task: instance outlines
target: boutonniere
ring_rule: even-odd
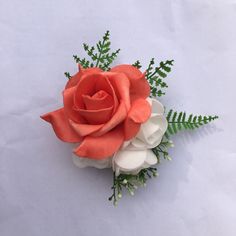
[[[96,46],[82,45],[89,59],[73,55],[78,67],[78,72],[72,76],[67,72],[65,74],[68,80],[63,91],[63,107],[41,116],[43,120],[49,122],[58,138],[65,142],[75,143],[75,147],[72,153],[73,162],[79,167],[90,166],[101,169],[110,167],[113,171],[113,192],[110,199],[116,206],[118,199],[122,197],[122,192],[125,188],[132,196],[137,187],[145,185],[147,180],[158,175],[157,166],[162,158],[170,160],[168,149],[174,145],[170,137],[180,131],[196,129],[218,118],[217,116],[188,115],[184,112],[180,112],[165,109],[159,98],[165,94],[164,90],[168,87],[165,80],[173,65],[174,60],[167,60],[156,65],[152,58],[147,68],[143,70],[139,61],[132,64],[123,64],[110,67],[121,49],[111,52],[109,34],[108,30]]]

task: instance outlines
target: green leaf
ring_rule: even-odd
[[[72,77],[69,72],[65,72],[64,74],[68,79],[72,79],[70,78]]]
[[[166,118],[168,122],[168,128],[166,134],[166,136],[172,135],[184,129],[187,130],[192,130],[200,127],[204,125],[205,124],[207,124],[216,119],[218,119],[218,116],[203,116],[199,115],[199,116],[191,114],[186,119],[186,113],[184,112],[177,113],[176,110],[174,113],[172,109],[171,108],[167,114]]]
[[[148,81],[150,85],[151,89],[151,95],[154,97],[160,97],[164,95],[166,93],[162,91],[163,88],[167,88],[169,86],[162,80],[167,77],[167,73],[171,72],[171,67],[173,64],[173,60],[169,60],[165,61],[166,62],[161,61],[158,67],[154,67],[155,62],[154,59],[155,58],[152,58],[149,63],[148,67],[146,71],[146,78]]]
[[[139,69],[142,67],[140,61],[138,59],[136,62],[132,64],[133,66]]]
[[[77,63],[78,63],[84,68],[95,67],[93,66],[98,67],[105,71],[106,71],[110,70],[110,66],[116,58],[119,52],[120,52],[120,48],[113,52],[110,52],[111,48],[110,49],[111,44],[110,39],[110,34],[107,30],[105,34],[102,39],[103,40],[99,40],[97,44],[96,42],[96,47],[94,46],[90,46],[84,42],[83,47],[88,56],[91,60],[85,59],[87,58],[82,58],[76,55],[73,56],[76,62]]]

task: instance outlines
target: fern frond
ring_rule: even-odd
[[[71,79],[72,76],[71,76],[69,72],[65,72],[64,75],[67,77],[65,78]]]
[[[154,66],[155,62],[153,57],[150,61],[150,62],[146,71],[146,78],[148,81],[150,85],[151,89],[151,95],[154,97],[158,96],[159,97],[165,94],[162,90],[163,89],[168,87],[168,85],[162,80],[167,77],[167,73],[171,72],[171,66],[173,66],[173,64],[174,60],[168,60],[164,62],[160,62],[159,66],[157,67]]]
[[[182,130],[192,130],[200,127],[211,122],[212,121],[219,118],[217,117],[219,116],[203,116],[199,115],[199,116],[191,114],[187,117],[185,112],[181,112],[179,113],[175,111],[175,113],[171,108],[167,114],[168,128],[166,133],[167,137],[169,135],[173,135]]]
[[[110,66],[117,56],[120,51],[120,48],[113,52],[110,52],[111,48],[110,47],[111,44],[110,39],[110,35],[109,31],[106,31],[105,35],[103,37],[101,41],[100,39],[96,45],[97,46],[90,46],[84,42],[83,47],[88,56],[90,57],[91,61],[86,59],[87,58],[81,58],[76,55],[73,56],[76,62],[77,63],[82,64],[80,65],[84,68],[93,67],[98,67],[106,71],[110,70]]]
[[[73,55],[73,57],[76,63],[80,64],[83,68],[85,68],[94,67],[92,65],[94,64],[89,62],[91,61],[86,60],[88,59],[82,58],[82,59],[76,55]]]
[[[140,61],[138,59],[136,62],[131,65],[135,67],[138,69],[140,69],[142,67]]]
[[[116,50],[117,51],[110,53],[112,54],[105,54],[101,60],[101,62],[102,62],[104,63],[99,66],[99,67],[104,70],[106,71],[110,70],[110,66],[117,56],[120,51],[120,49]]]

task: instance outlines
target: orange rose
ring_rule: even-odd
[[[75,154],[81,157],[85,157],[95,159],[103,159],[113,155],[120,148],[124,141],[132,139],[139,131],[141,124],[149,119],[151,112],[151,108],[149,104],[146,100],[150,93],[150,88],[148,83],[145,78],[145,74],[141,73],[138,69],[130,65],[120,65],[113,68],[108,72],[104,72],[98,68],[92,68],[84,69],[80,67],[79,72],[72,77],[68,82],[63,93],[64,103],[64,107],[55,111],[46,114],[40,117],[51,124],[56,134],[62,141],[69,142],[81,142],[79,146],[74,150]]]

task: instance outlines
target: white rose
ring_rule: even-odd
[[[147,168],[152,165],[154,165],[157,163],[157,159],[154,153],[150,149],[138,150],[126,148],[119,151],[115,154],[113,158],[112,167],[115,172],[116,176],[117,176],[122,173],[127,174],[131,174],[136,175],[142,169]]]
[[[157,159],[151,149],[159,145],[166,130],[168,125],[167,121],[164,115],[164,108],[162,104],[155,99],[147,98],[152,108],[152,112],[151,116],[148,121],[141,125],[140,130],[135,138],[129,141],[125,142],[122,147],[112,158],[108,158],[103,160],[96,160],[88,158],[81,158],[77,156],[73,155],[73,161],[75,165],[81,168],[88,167],[93,167],[101,169],[108,168],[112,167],[115,172],[117,176],[121,173],[130,174],[137,174],[141,169],[146,168],[157,163]]]
[[[152,112],[151,116],[148,121],[141,125],[140,130],[135,138],[129,141],[124,143],[122,148],[114,155],[112,163],[113,170],[114,170],[117,176],[121,173],[132,174],[136,174],[142,169],[147,168],[157,163],[157,159],[151,149],[159,145],[165,132],[167,131],[168,123],[164,115],[164,108],[162,104],[155,99],[147,98],[152,107]]]

